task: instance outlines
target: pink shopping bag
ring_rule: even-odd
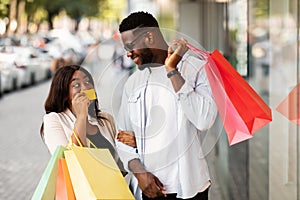
[[[207,60],[205,68],[208,78],[223,124],[225,130],[227,134],[230,145],[236,144],[252,137],[254,132],[255,132],[273,120],[271,110],[263,100],[223,56],[218,50],[214,50],[213,53],[205,52],[187,43],[187,45],[194,53]]]

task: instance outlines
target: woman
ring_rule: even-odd
[[[51,154],[53,154],[58,145],[67,146],[71,139],[74,144],[79,145],[74,134],[78,137],[83,146],[92,147],[91,142],[98,148],[108,148],[121,170],[123,171],[123,166],[116,152],[115,145],[115,137],[116,131],[113,117],[109,114],[100,111],[97,98],[90,100],[85,92],[81,92],[87,90],[94,89],[94,83],[92,77],[88,71],[81,67],[76,65],[71,65],[69,66],[65,66],[57,70],[52,80],[50,91],[45,103],[45,109],[46,113],[43,118],[43,123],[41,127],[41,135]],[[135,146],[135,139],[133,134],[128,133],[122,138],[120,140]]]

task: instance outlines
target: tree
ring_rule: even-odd
[[[75,0],[77,1],[69,0],[65,0],[62,2],[66,3],[64,9],[66,11],[67,15],[76,20],[76,24],[78,25],[82,17],[92,17],[97,15],[98,13],[99,15],[99,4],[103,3],[106,0]]]
[[[117,20],[122,12],[122,10],[126,5],[126,0],[0,0],[0,18],[8,17],[9,16],[13,16],[18,19],[18,24],[21,24],[20,18],[21,14],[25,20],[30,23],[31,22],[37,25],[42,22],[47,20],[50,25],[50,28],[53,28],[53,21],[54,17],[58,15],[61,11],[65,11],[67,15],[76,20],[77,24],[84,17],[95,17],[101,19],[110,21]],[[10,11],[12,7],[15,8],[14,11]]]
[[[90,17],[98,15],[100,11],[99,10],[99,5],[103,3],[108,0],[75,0],[77,1],[71,0],[34,0],[33,2],[29,3],[27,3],[26,8],[26,12],[27,12],[29,16],[29,20],[33,21],[34,15],[34,13],[36,13],[38,9],[43,9],[47,10],[48,15],[48,19],[47,19],[52,29],[52,22],[53,18],[59,14],[62,10],[65,10],[68,15],[69,16],[79,22],[82,17]]]
[[[10,0],[1,0],[0,3],[0,18],[3,18],[8,16],[9,10],[9,6]]]

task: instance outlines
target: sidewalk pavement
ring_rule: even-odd
[[[50,157],[46,147],[43,143],[39,135],[39,128],[41,123],[43,112],[43,103],[46,97],[46,91],[48,91],[50,81],[47,81],[33,87],[5,95],[1,100],[0,111],[0,139],[1,143],[0,148],[0,199],[7,200],[26,199],[30,199],[37,184]]]

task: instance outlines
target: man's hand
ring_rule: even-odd
[[[175,40],[173,41],[173,45],[176,45],[177,47],[175,51],[174,52],[171,46],[169,46],[168,51],[168,55],[165,61],[165,65],[167,69],[167,72],[171,71],[175,69],[176,69],[177,65],[182,58],[183,55],[187,52],[188,48],[186,45],[187,41],[184,39],[180,39],[182,40]]]
[[[123,143],[132,147],[136,147],[136,139],[133,131],[125,131],[119,130],[118,132],[117,139],[118,141]]]
[[[146,170],[143,165],[140,161],[139,159],[132,159],[134,160],[129,161],[128,165],[129,169],[133,172],[135,177],[137,178],[139,186],[141,189],[144,195],[145,195],[150,198],[153,198],[157,197],[162,196],[166,197],[166,189],[157,177],[156,177],[151,173],[147,171]]]
[[[158,178],[151,173],[149,172],[145,172],[143,173],[136,173],[134,174],[138,181],[139,186],[141,189],[144,195],[145,195],[150,198],[154,198],[162,196],[166,197],[166,190],[165,188]]]

